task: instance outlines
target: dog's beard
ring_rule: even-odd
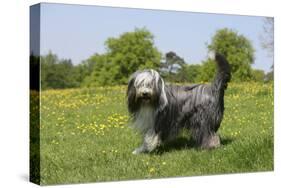
[[[151,93],[147,95],[140,94],[136,96],[136,100],[143,106],[153,106],[153,104],[154,104],[156,100],[156,96],[153,95],[153,93]]]
[[[142,104],[143,104],[147,105],[152,104],[152,98],[149,96],[143,96],[139,98]]]

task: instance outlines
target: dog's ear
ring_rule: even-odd
[[[162,110],[167,106],[168,102],[165,89],[165,84],[162,78],[160,77],[158,80],[158,93],[160,94],[159,97],[159,110]]]
[[[128,83],[127,94],[127,101],[128,109],[130,113],[135,113],[137,109],[136,98],[136,90],[134,84],[137,73],[134,73],[130,78]]]

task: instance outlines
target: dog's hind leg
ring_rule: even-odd
[[[209,149],[216,148],[220,146],[220,138],[218,134],[216,133],[210,133],[210,134],[203,137],[201,145],[201,148],[205,149]]]
[[[150,129],[145,133],[144,138],[144,140],[142,146],[141,146],[133,151],[133,154],[136,154],[150,152],[152,151],[161,144],[161,142],[160,135],[155,133],[154,129]]]
[[[220,146],[220,138],[216,131],[212,130],[212,121],[209,120],[209,118],[205,119],[206,118],[198,118],[195,125],[193,125],[192,130],[192,135],[193,137],[196,141],[199,147],[200,147],[203,149],[209,149],[216,148]]]

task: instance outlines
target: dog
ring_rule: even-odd
[[[174,139],[183,128],[190,130],[192,137],[195,141],[196,145],[204,149],[212,149],[220,146],[220,138],[217,132],[223,119],[224,107],[224,94],[231,77],[230,65],[224,56],[218,53],[214,53],[217,66],[217,73],[212,83],[208,84],[198,84],[182,86],[172,85],[166,85],[158,72],[152,69],[134,72],[128,81],[127,96],[127,105],[130,116],[132,120],[132,125],[139,130],[143,137],[143,142],[141,146],[133,151],[133,154],[146,153],[152,152],[159,146],[167,141]]]

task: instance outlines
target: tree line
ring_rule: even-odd
[[[100,54],[96,53],[78,65],[74,65],[70,59],[59,59],[56,54],[50,52],[46,55],[38,57],[30,56],[31,66],[35,66],[36,62],[40,62],[41,80],[41,89],[58,88],[65,88],[86,87],[112,85],[126,84],[129,77],[132,73],[138,70],[151,68],[158,70],[167,82],[206,82],[212,80],[216,71],[215,64],[212,59],[208,58],[199,64],[191,64],[172,51],[162,54],[154,44],[154,36],[145,28],[140,29],[136,29],[132,32],[126,32],[115,38],[108,38],[105,42],[105,53]],[[217,31],[207,46],[208,51],[215,51],[224,55],[231,65],[232,77],[232,81],[253,81],[264,82],[273,80],[273,70],[267,74],[262,70],[253,69],[251,66],[254,62],[254,49],[250,41],[246,37],[231,29],[225,28]]]

